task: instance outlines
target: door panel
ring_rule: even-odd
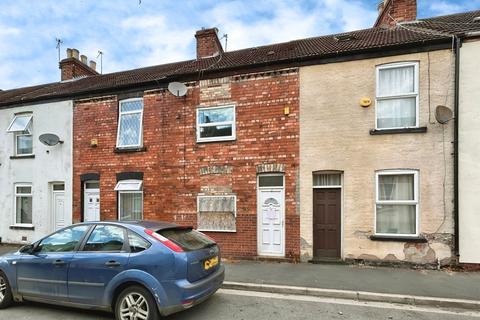
[[[314,257],[319,258],[340,258],[341,240],[341,189],[314,189],[313,206],[313,241]]]
[[[95,190],[91,189],[93,190],[85,190],[84,201],[84,221],[99,221],[100,219],[100,195],[99,190]]]
[[[258,193],[258,198],[259,206],[258,213],[260,216],[261,225],[259,227],[262,232],[259,232],[261,239],[259,239],[260,244],[259,247],[259,254],[270,255],[276,255],[280,256],[284,254],[284,222],[284,193],[283,189],[260,189]]]
[[[65,197],[65,193],[63,192],[54,192],[53,195],[53,204],[54,212],[55,226],[55,230],[63,229],[66,225],[65,218],[65,202],[64,204]]]

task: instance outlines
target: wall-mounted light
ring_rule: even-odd
[[[90,144],[91,147],[97,147],[98,145],[98,139],[94,138],[95,139],[91,139]]]
[[[288,116],[290,113],[290,108],[287,106],[285,106],[284,109],[284,115]]]

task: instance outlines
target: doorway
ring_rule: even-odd
[[[54,221],[54,231],[56,231],[65,227],[66,227],[65,204],[65,183],[53,183],[52,186],[52,213]]]
[[[99,181],[86,181],[84,187],[84,213],[83,217],[85,222],[92,221],[100,221],[100,196]]]

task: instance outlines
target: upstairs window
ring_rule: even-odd
[[[142,146],[143,132],[143,99],[134,98],[136,99],[121,100],[119,104],[119,116],[117,138],[117,148],[136,148]]]
[[[380,235],[413,236],[418,235],[418,171],[403,170],[401,171],[386,171],[378,172],[376,176],[377,183],[376,200],[376,234]]]
[[[197,109],[197,141],[201,142],[220,141],[235,140],[235,107],[231,105],[229,106],[202,108]]]
[[[119,192],[118,193],[119,220],[143,220],[143,181],[139,180],[120,180],[117,184],[114,190]]]
[[[418,127],[418,111],[419,95],[418,74],[419,64],[415,62],[399,63],[377,66],[377,83],[376,106],[376,129],[392,129]]]
[[[19,115],[16,115],[10,124],[7,130],[8,133],[14,133],[14,145],[15,155],[19,156],[32,155],[33,153],[33,148],[32,123],[32,114],[23,114]]]

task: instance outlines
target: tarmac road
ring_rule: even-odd
[[[218,293],[204,303],[186,311],[164,318],[168,320],[205,320],[220,319],[251,320],[316,319],[369,320],[379,319],[392,320],[398,319],[427,320],[441,320],[452,319],[461,320],[480,319],[480,313],[470,312],[463,313],[453,310],[444,310],[428,308],[422,308],[381,303],[367,303],[345,300],[339,300],[301,296],[294,296],[275,294],[221,289]],[[31,303],[23,303],[4,310],[0,310],[0,319],[31,320],[46,320],[57,319],[80,320],[113,320],[113,315],[106,313],[102,313]]]

